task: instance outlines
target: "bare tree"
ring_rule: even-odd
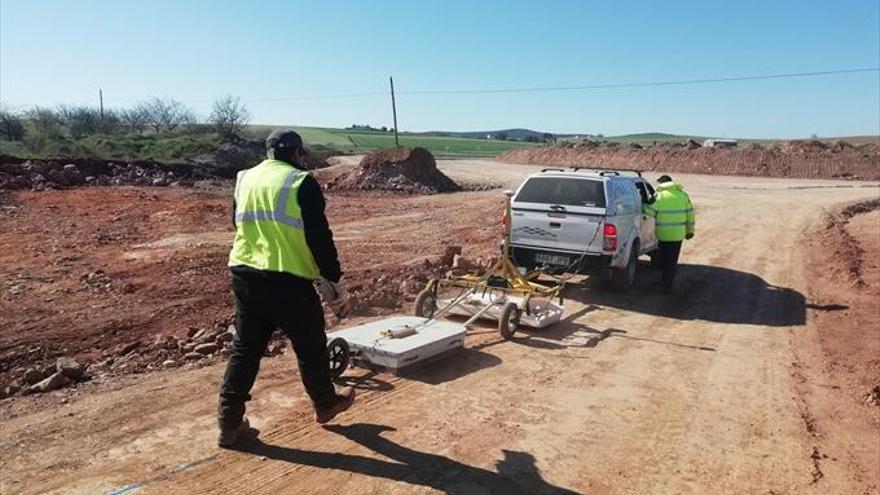
[[[59,105],[56,110],[56,114],[61,122],[65,126],[72,137],[79,138],[88,135],[101,134],[112,134],[118,132],[120,125],[120,120],[115,111],[107,110],[102,113],[97,107],[81,106],[73,106]]]
[[[122,124],[120,116],[117,111],[110,109],[106,109],[102,118],[100,118],[98,129],[100,133],[107,134],[116,134],[122,131]]]
[[[215,130],[219,134],[225,139],[235,139],[246,126],[249,120],[250,115],[246,107],[241,101],[239,97],[235,97],[227,95],[214,102],[213,109],[209,119]]]
[[[141,103],[129,108],[117,112],[122,125],[130,132],[142,132],[150,123],[150,113],[145,104]]]
[[[58,137],[61,133],[61,125],[62,121],[58,114],[50,108],[36,106],[27,112],[27,116],[32,123],[35,129],[40,137]]]
[[[180,102],[172,98],[162,98],[155,97],[144,103],[150,125],[158,132],[167,131],[173,131],[181,125],[192,124],[196,122],[195,114],[188,108]]]
[[[19,115],[4,107],[0,107],[0,137],[10,141],[19,141],[23,139],[25,135],[25,129]]]
[[[73,106],[59,105],[56,109],[56,114],[60,122],[65,126],[72,137],[77,138],[87,135],[95,134],[99,132],[100,124],[100,113],[98,109],[81,106]]]

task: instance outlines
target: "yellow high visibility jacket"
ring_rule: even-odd
[[[312,281],[320,278],[320,272],[306,240],[301,210],[298,200],[298,190],[309,173],[277,160],[265,160],[256,166],[238,173],[235,191],[235,214],[236,232],[229,258],[228,266],[247,266],[261,270],[289,273]]]
[[[659,184],[656,189],[657,193],[655,201],[644,206],[644,213],[656,219],[656,238],[662,242],[673,242],[682,241],[689,235],[695,234],[695,212],[689,197],[678,182],[672,181]]]

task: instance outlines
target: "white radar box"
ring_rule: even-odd
[[[329,333],[328,339],[342,338],[347,342],[353,358],[365,360],[373,364],[385,367],[395,371],[455,349],[463,348],[466,329],[462,324],[443,320],[430,321],[426,318],[411,316],[397,316]]]

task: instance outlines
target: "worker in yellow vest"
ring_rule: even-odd
[[[307,154],[300,136],[292,131],[273,131],[267,139],[267,159],[256,166],[238,173],[234,195],[233,221],[235,234],[229,262],[236,307],[235,334],[227,367],[220,393],[218,416],[220,432],[218,444],[226,448],[234,447],[250,428],[243,414],[262,359],[274,329],[281,328],[292,342],[304,387],[314,406],[317,422],[326,423],[353,404],[355,393],[350,386],[337,391],[331,381],[326,342],[324,312],[313,283],[322,283],[331,295],[323,301],[339,316],[350,310],[347,292],[331,231],[324,213],[325,201],[318,182],[304,167]]]
[[[644,213],[655,218],[656,234],[658,242],[657,260],[662,270],[663,290],[667,293],[672,293],[677,266],[682,244],[685,239],[690,239],[694,236],[695,228],[695,214],[693,206],[689,197],[680,184],[674,181],[667,175],[662,175],[658,180],[656,197],[653,202],[644,206]]]

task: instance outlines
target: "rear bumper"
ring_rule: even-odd
[[[555,256],[563,256],[567,257],[568,261],[567,265],[572,267],[566,270],[566,266],[557,266],[551,265],[547,267],[551,269],[557,268],[561,271],[584,274],[593,272],[610,267],[612,259],[610,254],[587,253],[585,256],[583,253],[576,253],[518,246],[511,246],[511,256],[517,265],[528,269],[532,269],[544,265],[535,261],[535,256],[539,254],[543,254]]]

